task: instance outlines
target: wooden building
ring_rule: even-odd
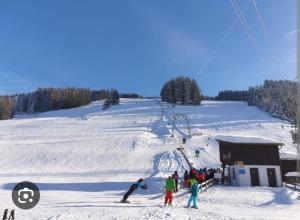
[[[285,174],[287,174],[289,172],[293,172],[297,171],[297,162],[300,164],[300,161],[297,161],[297,160],[295,156],[295,158],[289,157],[281,156],[280,160],[282,176],[283,176],[283,180],[285,181]]]
[[[282,177],[280,167],[279,149],[278,147],[283,145],[282,143],[276,142],[262,138],[256,137],[225,136],[217,136],[216,139],[219,143],[220,158],[223,168],[229,167],[229,177],[232,185],[241,186],[272,186],[270,187],[282,186]]]
[[[285,174],[285,182],[288,183],[294,184],[298,183],[299,185],[300,181],[300,173],[298,172],[289,172]]]

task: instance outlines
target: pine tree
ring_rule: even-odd
[[[196,80],[192,80],[187,77],[181,76],[174,79],[172,79],[165,83],[164,84],[162,88],[160,93],[161,97],[161,100],[167,102],[182,105],[199,105],[201,102],[201,95],[200,90],[196,82]]]
[[[191,103],[193,105],[200,105],[201,101],[201,93],[199,88],[195,79],[193,79],[191,83],[190,91]]]
[[[112,105],[118,105],[120,101],[120,99],[119,101],[120,97],[119,92],[115,89],[111,89],[110,94],[110,101]]]
[[[12,118],[14,114],[15,110],[15,101],[14,97],[10,96],[0,96],[0,120],[3,120]]]

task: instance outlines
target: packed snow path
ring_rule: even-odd
[[[101,102],[96,102],[88,106],[67,110],[63,110],[31,115],[23,115],[11,120],[0,121],[0,199],[0,210],[7,208],[16,210],[17,219],[128,219],[286,219],[298,219],[299,199],[297,194],[283,188],[254,188],[214,187],[200,197],[199,210],[188,210],[183,207],[187,204],[188,194],[181,190],[174,200],[175,208],[161,208],[163,201],[163,190],[165,179],[177,169],[181,175],[188,166],[176,148],[180,145],[183,134],[187,134],[186,121],[180,119],[176,121],[175,137],[171,139],[172,125],[167,117],[177,114],[188,115],[192,134],[185,147],[191,158],[195,149],[201,148],[200,158],[193,158],[196,165],[200,167],[210,167],[219,166],[218,144],[214,141],[214,136],[227,134],[264,136],[285,142],[285,147],[280,151],[286,155],[293,155],[294,149],[289,132],[290,127],[288,123],[271,117],[266,113],[240,102],[205,102],[199,107],[169,107],[165,109],[166,116],[162,117],[160,104],[154,100],[121,100],[121,104],[105,111],[101,110]],[[11,200],[11,189],[15,183],[26,180],[35,182],[41,190],[41,201],[33,210],[24,211],[16,208]],[[130,198],[131,204],[123,204],[117,203],[130,185],[141,177],[145,177],[150,187],[148,191],[139,190]]]

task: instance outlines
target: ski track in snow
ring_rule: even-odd
[[[121,99],[121,104],[104,111],[100,109],[103,102],[95,102],[88,106],[77,108],[30,115],[20,115],[11,120],[0,121],[0,211],[6,208],[15,209],[17,219],[69,220],[100,219],[231,219],[300,219],[300,194],[284,188],[213,186],[199,197],[199,210],[185,208],[189,195],[184,189],[175,195],[173,207],[162,207],[164,196],[164,185],[167,177],[177,170],[181,177],[188,166],[176,147],[182,146],[182,135],[187,136],[189,132],[188,125],[190,125],[192,136],[184,146],[189,157],[197,167],[219,167],[218,143],[213,139],[217,135],[238,135],[266,137],[285,143],[280,154],[294,155],[295,151],[289,132],[291,127],[287,122],[274,118],[254,107],[249,107],[243,102],[223,102],[211,101],[203,102],[200,107],[188,106],[178,106],[174,108],[168,103],[160,103],[156,100]],[[25,180],[35,182],[41,190],[41,199],[36,208],[26,211],[17,209],[11,201],[11,190],[14,184]],[[133,202],[129,204],[117,203],[130,185],[141,177],[145,177],[149,187],[148,191],[139,189],[128,199]],[[187,114],[190,121],[183,119],[173,120],[173,114]],[[195,149],[200,149],[200,157],[196,158],[194,154]],[[173,123],[175,137],[171,138]],[[164,118],[161,114],[162,106],[164,110]]]

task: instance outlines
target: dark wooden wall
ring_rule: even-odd
[[[223,164],[233,165],[235,161],[242,161],[246,165],[280,165],[279,153],[278,146],[276,145],[254,144],[240,144],[225,142],[221,142],[220,140],[219,144],[220,150],[220,159]],[[225,155],[225,157],[222,156]]]
[[[297,161],[295,160],[281,160],[281,170],[282,176],[283,178],[285,174],[289,172],[293,172],[297,171]]]

